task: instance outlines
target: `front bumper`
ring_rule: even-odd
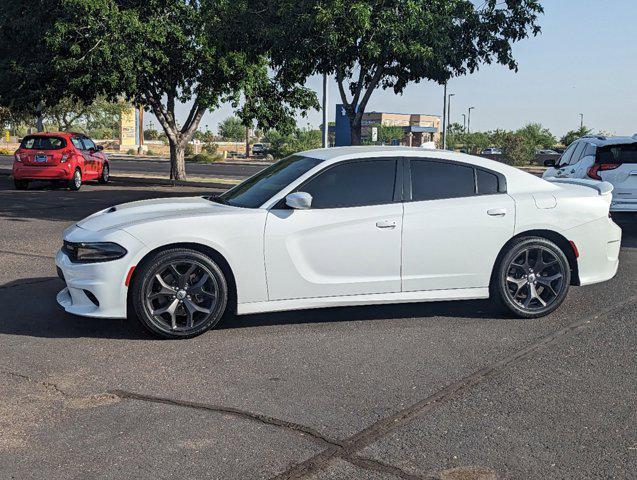
[[[61,250],[57,253],[55,261],[59,276],[65,281],[67,287],[57,294],[57,302],[66,312],[81,316],[99,318],[127,318],[127,298],[128,288],[126,284],[126,279],[129,271],[137,262],[143,254],[145,247],[142,243],[127,233],[121,230],[111,232],[107,235],[88,231],[76,226],[70,228],[65,235],[65,239],[69,241],[112,241],[121,245],[128,250],[128,254],[120,259],[106,262],[94,263],[75,263]]]
[[[12,174],[16,180],[71,180],[73,176],[74,170],[69,162],[67,162],[59,165],[43,166],[28,166],[17,163],[14,163]]]

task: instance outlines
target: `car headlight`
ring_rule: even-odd
[[[127,254],[127,250],[123,247],[115,243],[109,242],[91,242],[87,243],[81,242],[77,243],[64,241],[62,250],[66,253],[71,261],[77,263],[84,263],[103,262],[115,260],[123,257]]]

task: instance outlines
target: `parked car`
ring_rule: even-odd
[[[50,180],[66,186],[72,190],[79,190],[84,182],[90,180],[96,180],[104,184],[109,181],[109,164],[101,146],[97,146],[91,139],[81,133],[40,133],[25,136],[14,155],[13,174],[15,188],[22,190],[27,189],[30,182],[36,180]]]
[[[561,154],[556,151],[552,149],[540,149],[536,150],[536,155],[540,155],[544,156],[553,155],[558,156]]]
[[[260,156],[265,155],[266,151],[266,146],[262,143],[256,143],[252,145],[252,152],[254,156]]]
[[[483,155],[502,155],[503,153],[503,151],[499,148],[495,147],[491,147],[489,148],[483,149],[481,153]]]
[[[572,143],[558,160],[547,159],[544,164],[548,167],[542,178],[586,178],[601,182],[608,182],[614,186],[613,197],[610,210],[614,212],[637,212],[637,136],[630,137],[616,137],[590,136],[581,138]]]
[[[534,318],[553,312],[564,300],[570,285],[586,285],[611,279],[617,271],[622,230],[609,218],[612,185],[604,182],[558,179],[552,183],[497,161],[445,151],[402,147],[349,147],[312,150],[287,157],[219,196],[155,199],[114,206],[96,213],[66,230],[55,264],[66,285],[56,299],[67,312],[83,316],[122,318],[134,314],[151,333],[171,339],[196,336],[216,325],[224,315],[339,306],[491,298],[519,317]]]

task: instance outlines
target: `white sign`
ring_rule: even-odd
[[[371,141],[373,142],[377,142],[378,140],[378,127],[372,127],[371,130]]]

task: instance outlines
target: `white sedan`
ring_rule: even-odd
[[[135,315],[150,332],[166,338],[187,338],[203,333],[227,315],[352,305],[492,298],[518,317],[537,317],[553,312],[564,300],[570,285],[586,285],[611,279],[617,271],[622,230],[609,217],[612,187],[608,183],[583,180],[546,181],[496,161],[450,152],[397,147],[345,147],[304,152],[283,159],[218,197],[200,197],[147,200],[115,206],[93,214],[65,231],[63,247],[55,260],[66,286],[56,297],[67,312],[88,317],[124,318]]]

